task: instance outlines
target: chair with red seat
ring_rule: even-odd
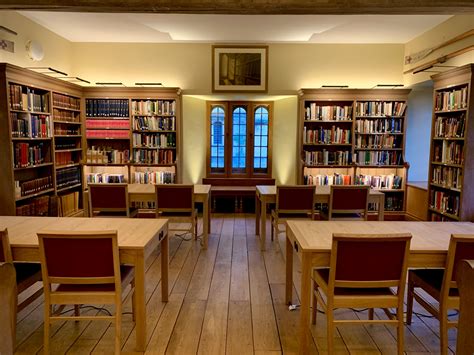
[[[314,220],[315,210],[315,185],[280,185],[282,186],[277,186],[276,207],[271,213],[271,222],[272,226],[271,235],[271,240],[273,240],[275,235],[285,230],[279,230],[279,224],[289,219],[300,219],[298,218]]]
[[[330,188],[330,195],[328,213],[326,216],[323,212],[321,215],[321,219],[332,220],[367,220],[368,214],[368,199],[370,188],[369,186],[359,185],[332,185]]]
[[[45,301],[44,324],[44,352],[48,355],[50,347],[49,338],[51,321],[76,320],[110,320],[115,321],[115,353],[120,353],[121,345],[121,327],[123,290],[130,284],[134,293],[134,268],[130,266],[120,266],[119,259],[119,252],[116,231],[100,231],[76,232],[60,231],[46,232],[38,233],[40,256],[44,286]],[[72,315],[60,315],[62,308],[66,305],[78,305],[81,304],[115,304],[115,314],[108,316],[85,316],[76,314]],[[59,311],[53,312],[53,305],[60,305]]]
[[[195,205],[194,196],[194,185],[176,184],[161,184],[155,185],[156,205],[156,217],[161,219],[161,217],[178,221],[180,221],[184,218],[191,222],[191,228],[182,229],[180,228],[170,228],[170,230],[180,231],[178,230],[191,231],[195,239],[197,239],[198,229],[197,231],[198,226],[197,222],[198,214],[194,206]]]
[[[462,259],[474,259],[474,235],[452,235],[451,237],[444,269],[420,269],[410,270],[408,274],[407,317],[407,324],[411,324],[412,320],[413,306],[413,298],[430,313],[440,321],[440,350],[441,354],[448,354],[448,328],[457,326],[457,321],[452,321],[448,320],[448,310],[453,309],[459,310],[460,300],[456,280],[459,263]],[[429,301],[425,299],[421,293],[416,290],[418,287],[427,293],[439,303],[438,307],[433,306]]]
[[[329,268],[315,270],[313,274],[314,288],[312,322],[316,324],[317,307],[319,303],[327,314],[327,330],[328,354],[334,353],[334,333],[336,324],[351,324],[384,323],[397,327],[397,344],[398,354],[403,354],[404,334],[403,311],[404,294],[411,235],[405,234],[371,235],[343,234],[334,234],[333,237]],[[334,311],[338,308],[369,308],[369,319],[345,320],[334,320]],[[373,308],[383,308],[388,318],[374,320]],[[387,308],[396,308],[396,314],[392,315]]]
[[[88,184],[89,196],[89,215],[92,217],[136,217],[138,210],[130,208],[128,192],[128,184],[124,183],[97,183],[97,184]]]

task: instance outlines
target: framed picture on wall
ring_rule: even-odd
[[[267,92],[268,74],[268,46],[238,46],[214,45],[212,48],[212,86],[213,92]]]

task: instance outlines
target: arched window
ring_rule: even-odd
[[[245,172],[246,166],[247,166],[246,162],[247,132],[247,110],[243,107],[237,107],[233,109],[232,118],[232,172]]]
[[[255,172],[266,173],[268,168],[268,161],[269,139],[269,112],[267,107],[262,106],[258,106],[255,110],[254,115],[254,152],[253,156],[254,162],[253,164]]]
[[[210,140],[210,164],[211,170],[218,171],[223,171],[225,167],[225,112],[223,106],[216,106],[211,109],[210,126],[211,126],[210,133],[211,133]]]

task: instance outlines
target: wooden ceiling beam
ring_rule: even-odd
[[[114,0],[1,0],[0,5],[0,10],[34,10],[80,12],[145,13],[178,13],[201,14],[388,14],[459,14],[474,13],[474,0],[399,0],[395,1],[387,0],[237,0]]]

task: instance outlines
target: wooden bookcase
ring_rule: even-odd
[[[385,211],[389,214],[401,216],[405,213],[406,199],[406,184],[408,172],[408,165],[404,158],[406,119],[406,102],[410,89],[300,89],[299,96],[298,144],[300,148],[298,157],[300,174],[298,183],[319,185],[338,184],[367,184],[386,193]]]
[[[86,130],[84,145],[87,150],[84,165],[84,181],[106,182],[121,181],[133,183],[177,183],[181,181],[181,162],[180,158],[181,126],[181,99],[180,88],[111,88],[89,87],[84,89],[84,98]]]
[[[81,161],[82,157],[82,130],[80,120],[82,87],[8,64],[0,63],[0,80],[3,84],[0,90],[0,158],[0,168],[3,172],[0,187],[0,215],[26,214],[31,215],[48,215],[50,208],[50,196],[58,196],[58,209],[60,215],[72,215],[80,212],[82,183]]]
[[[470,64],[431,76],[434,82],[433,113],[430,155],[428,200],[428,219],[435,221],[474,221],[474,96],[472,88],[474,68],[474,64]]]

